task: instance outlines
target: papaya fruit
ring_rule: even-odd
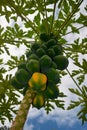
[[[17,81],[16,77],[13,77],[11,80],[11,85],[16,89],[23,89],[24,87],[25,86]]]
[[[52,39],[50,39],[47,43],[47,48],[49,48],[57,44],[56,40]]]
[[[44,92],[44,94],[45,98],[50,99],[54,99],[58,97],[59,95],[59,90],[57,86],[51,82],[49,82],[47,86],[47,88]]]
[[[55,62],[52,61],[51,69],[52,68],[57,69],[57,64],[56,66]]]
[[[54,51],[56,55],[58,55],[62,54],[62,46],[58,44],[54,46],[53,47]]]
[[[35,54],[31,54],[28,58],[28,60],[33,59],[39,60],[38,56]]]
[[[23,62],[18,65],[18,69],[22,69],[26,70],[26,62]]]
[[[36,94],[33,100],[32,105],[38,109],[42,108],[43,107],[45,103],[45,99],[43,95],[39,94]]]
[[[31,78],[28,82],[30,88],[37,91],[44,91],[46,88],[47,78],[45,74],[36,72],[34,73],[33,74]]]
[[[44,42],[47,42],[49,39],[49,35],[44,32],[40,34],[40,40]]]
[[[16,73],[15,76],[17,80],[19,83],[24,85],[24,84],[28,83],[28,81],[31,76],[27,71],[23,69],[19,69]]]
[[[45,55],[41,57],[40,60],[41,72],[43,72],[43,73],[47,71],[47,69],[49,69],[52,63],[52,59],[47,55]]]
[[[32,54],[34,53],[30,50],[29,49],[26,53],[26,56],[27,58]]]
[[[26,67],[30,74],[33,74],[35,72],[39,72],[40,70],[40,68],[39,61],[35,59],[31,59],[27,62]]]
[[[38,43],[33,43],[31,46],[31,50],[32,52],[36,52],[36,51],[40,46],[40,44]]]
[[[50,81],[54,83],[55,84],[56,84],[60,81],[60,77],[58,71],[56,69],[52,68],[50,68],[46,73],[46,75],[49,83],[49,81]]]
[[[41,43],[41,48],[45,50],[46,52],[47,48],[47,47],[45,43],[43,43],[42,45]]]
[[[36,50],[36,53],[39,58],[46,54],[45,50],[41,48],[40,48]]]
[[[48,57],[49,55],[52,59],[55,55],[55,53],[53,49],[53,48],[49,48],[47,51]]]
[[[62,70],[66,69],[69,63],[68,59],[64,56],[63,55],[59,55],[54,57],[54,62],[56,63],[57,67],[57,69]]]

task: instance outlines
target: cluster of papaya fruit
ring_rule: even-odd
[[[11,84],[17,89],[23,89],[23,94],[25,94],[27,89],[31,89],[36,93],[32,103],[33,106],[39,109],[44,106],[46,99],[53,99],[57,98],[59,94],[59,90],[57,86],[57,85],[60,81],[60,77],[58,69],[59,70],[63,70],[67,68],[68,64],[69,63],[67,58],[64,56],[63,55],[63,51],[62,47],[58,42],[55,37],[51,34],[52,35],[47,35],[46,33],[42,33],[40,36],[41,44],[39,43],[33,43],[31,46],[30,50],[26,53],[27,61],[23,63],[21,63],[18,67],[18,69],[15,75],[12,79]]]

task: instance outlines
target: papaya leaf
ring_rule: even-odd
[[[87,113],[87,103],[86,105],[87,99],[87,88],[84,84],[84,86],[82,86],[81,92],[76,89],[69,89],[72,93],[76,94],[78,97],[77,101],[71,101],[71,102],[67,109],[70,110],[76,107],[80,106],[80,108],[78,109],[80,109],[78,113],[77,112],[78,119],[82,120],[82,124],[83,126],[86,121],[87,123],[87,115],[86,117]]]

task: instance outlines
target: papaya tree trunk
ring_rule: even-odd
[[[18,109],[17,114],[15,119],[12,123],[12,125],[10,129],[11,130],[23,130],[24,125],[27,117],[28,112],[32,102],[33,98],[35,94],[33,91],[27,90],[25,95],[21,103],[19,110]]]

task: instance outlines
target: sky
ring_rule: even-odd
[[[39,110],[35,108],[30,107],[32,108],[29,111],[26,122],[24,126],[24,129],[22,130],[87,130],[87,123],[85,123],[82,127],[81,122],[81,120],[78,120],[77,116],[76,115],[78,111],[79,108],[74,109],[69,111],[65,110],[64,110],[57,108],[54,110],[53,110],[47,115],[44,109],[43,108]],[[76,96],[72,95],[73,94],[69,92],[68,88],[76,87],[75,86],[75,85],[72,80],[69,76],[65,76],[65,77],[61,79],[61,81],[60,90],[64,92],[64,94],[68,95],[68,97],[64,98],[65,102],[65,108],[67,108],[69,104],[71,99],[74,100],[77,98]],[[11,48],[11,52],[14,56],[15,52],[19,57],[22,53],[24,53],[26,49],[24,46],[19,47],[20,51],[15,47],[16,48],[12,48],[10,45],[9,47]],[[80,33],[81,38],[82,37],[87,36],[87,28],[83,28]],[[78,33],[77,35],[73,34],[75,35],[71,35],[71,34],[67,36],[66,39],[72,41],[77,37],[78,37]],[[73,65],[71,60],[69,59],[70,62],[69,63],[68,69],[72,69],[71,70],[75,68],[75,66]],[[0,23],[3,23],[3,26],[6,26],[6,21],[2,22],[3,20],[4,19],[0,19]],[[87,4],[87,0],[84,0],[84,2],[82,6],[85,6],[83,5]],[[82,7],[81,10],[84,14],[85,13]],[[9,124],[7,121],[6,123],[7,127]],[[8,57],[4,57],[4,60],[8,59],[6,58]],[[9,23],[12,25],[13,25],[13,23]],[[84,35],[83,33],[84,31]]]

